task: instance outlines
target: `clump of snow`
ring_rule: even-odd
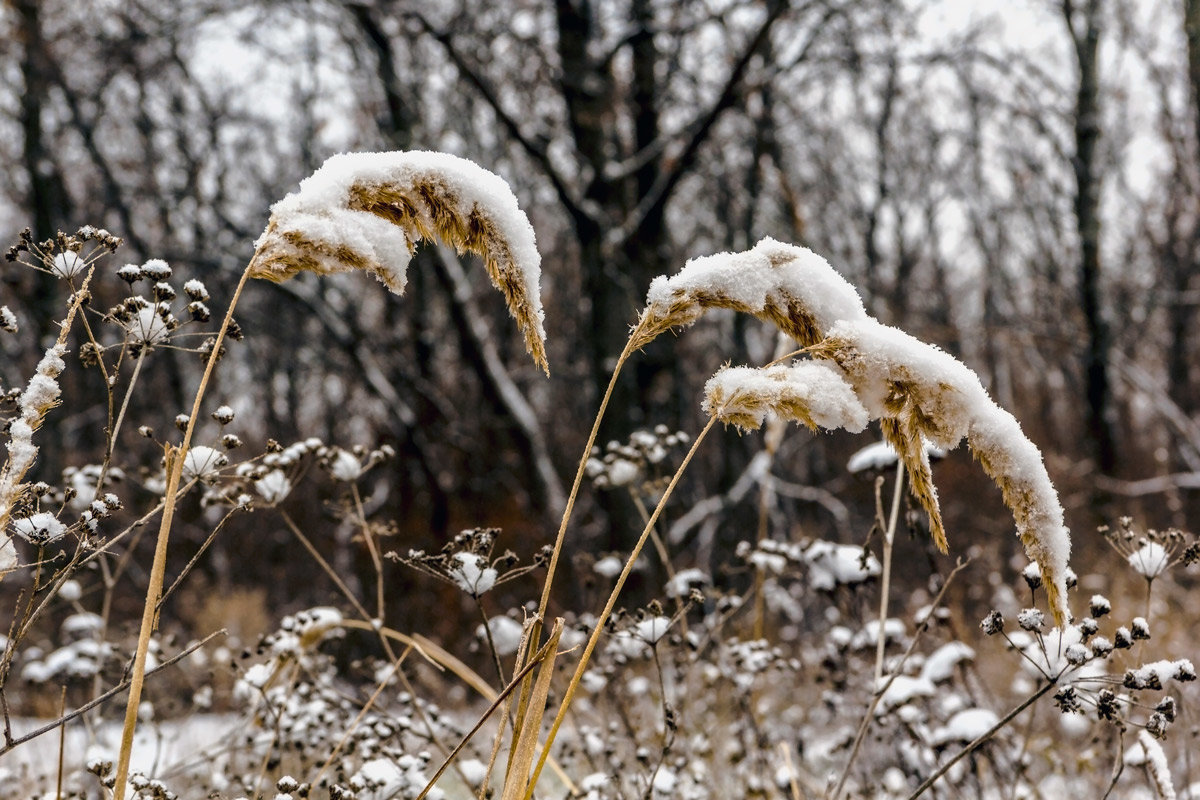
[[[704,586],[711,585],[711,577],[705,572],[697,568],[688,568],[677,572],[674,577],[666,583],[664,590],[667,596],[673,598],[686,598],[692,589]]]
[[[874,556],[859,546],[838,544],[824,541],[815,541],[804,551],[804,558],[808,565],[811,586],[817,590],[831,591],[839,585],[855,585],[880,574],[882,566]]]
[[[891,677],[891,683],[880,698],[876,713],[882,714],[906,704],[919,697],[932,697],[937,692],[934,684],[926,678],[901,675]],[[885,675],[880,681],[879,685],[881,688],[888,679]]]
[[[857,433],[865,429],[869,421],[867,411],[859,401],[840,368],[831,362],[817,361],[804,361],[759,369],[750,367],[725,367],[712,376],[705,386],[704,412],[745,429],[756,429],[761,427],[769,414],[830,430],[840,428]]]
[[[1175,800],[1177,796],[1170,773],[1168,760],[1160,743],[1148,731],[1142,730],[1138,732],[1137,742],[1129,747],[1123,755],[1123,763],[1128,766],[1144,766],[1154,782],[1158,797],[1162,800]]]
[[[67,532],[67,526],[61,522],[52,514],[48,512],[41,512],[27,517],[13,519],[11,524],[13,532],[29,543],[36,545],[44,545],[49,544],[61,538]]]
[[[524,629],[520,623],[510,617],[503,615],[498,615],[488,620],[488,627],[494,645],[500,656],[507,656],[515,654],[519,648]],[[486,637],[483,625],[478,625],[476,632],[477,637],[482,638]]]
[[[0,307],[0,329],[10,333],[17,333],[19,329],[18,321],[14,313],[5,305]]]
[[[51,272],[59,277],[68,278],[73,277],[85,270],[87,265],[84,259],[77,253],[68,250],[55,255],[51,266]]]
[[[291,482],[283,470],[276,469],[268,472],[262,477],[254,482],[255,491],[269,504],[275,504],[281,502],[290,492],[292,488]]]
[[[337,480],[347,482],[352,482],[356,480],[362,475],[364,468],[360,460],[347,450],[337,448],[329,463],[330,471],[333,477]]]
[[[188,478],[198,478],[202,479],[212,477],[223,467],[228,464],[228,458],[221,452],[211,447],[200,445],[189,448],[184,460],[183,473]]]
[[[620,574],[624,566],[624,562],[616,556],[608,555],[596,561],[592,570],[602,577],[611,579]]]
[[[1153,579],[1165,571],[1170,564],[1170,555],[1162,545],[1156,542],[1146,541],[1140,548],[1128,556],[1128,562],[1135,572],[1148,579]]]
[[[498,574],[496,569],[490,566],[485,558],[478,554],[467,552],[459,552],[452,556],[453,565],[448,570],[449,577],[464,591],[474,596],[482,595],[491,589],[495,584]]]
[[[126,328],[130,341],[135,344],[148,345],[153,345],[161,343],[167,339],[169,332],[168,320],[153,305],[139,309],[136,315],[131,319]]]
[[[846,465],[847,471],[853,474],[870,471],[879,472],[894,469],[899,458],[898,454],[891,444],[886,441],[881,441],[866,446],[857,451],[851,456]],[[945,458],[946,450],[924,441],[924,446],[927,457],[931,459]]]
[[[935,683],[940,683],[953,677],[955,668],[961,663],[973,661],[977,655],[971,647],[960,641],[952,641],[943,645],[928,656],[922,668],[921,676]]]
[[[935,747],[941,747],[954,742],[968,743],[987,733],[998,723],[999,719],[995,712],[988,709],[974,708],[963,710],[956,713],[947,721],[946,725],[935,730],[932,736],[932,742]]]

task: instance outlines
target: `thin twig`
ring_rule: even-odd
[[[131,684],[131,678],[127,678],[114,687],[71,712],[23,736],[14,738],[0,749],[1,757],[16,747],[57,728],[95,708],[126,689]],[[189,646],[176,655],[153,668],[145,671],[145,677],[149,677],[177,663],[205,645],[214,638],[228,633],[225,628],[211,634],[200,641]]]

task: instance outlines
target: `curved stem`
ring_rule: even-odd
[[[618,378],[625,363],[635,350],[634,343],[645,323],[644,315],[631,334],[623,350],[619,356],[597,413],[590,433],[584,448],[560,524],[547,568],[547,573],[535,620],[533,640],[536,644],[540,638],[540,621],[544,619],[557,566],[561,553],[566,531],[585,472],[587,463],[596,440],[599,430]]]
[[[684,472],[708,433],[717,421],[715,414],[696,437],[661,498],[637,542],[632,550],[603,610],[597,619],[587,644],[565,693],[535,768],[524,800],[530,800],[545,762],[584,672],[622,589],[656,522]]]
[[[144,678],[146,661],[151,634],[157,623],[157,605],[163,589],[169,534],[173,519],[184,462],[193,436],[203,399],[221,352],[222,344],[232,321],[234,311],[249,276],[248,268],[241,275],[216,338],[200,384],[197,390],[183,439],[179,447],[167,447],[166,467],[168,476],[163,509],[135,656],[130,678],[130,688],[122,734],[122,739],[114,785],[114,800],[124,800],[133,741]]]

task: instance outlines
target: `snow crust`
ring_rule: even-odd
[[[894,469],[899,458],[895,449],[887,441],[879,441],[862,448],[854,453],[847,462],[846,468],[852,475],[867,471],[882,471]],[[945,458],[946,450],[925,441],[924,446],[928,458],[935,459]]]
[[[959,711],[950,718],[945,726],[941,727],[934,731],[932,739],[935,746],[943,746],[952,742],[970,742],[983,735],[993,728],[999,720],[998,716],[989,709],[974,708]]]
[[[881,566],[876,558],[868,553],[865,562],[863,548],[852,545],[845,545],[822,541],[816,541],[806,549],[804,557],[809,567],[809,576],[811,584],[815,589],[830,591],[840,585],[852,585],[863,582],[880,574]]]
[[[705,387],[704,411],[735,423],[744,428],[760,428],[769,414],[786,415],[786,408],[798,406],[818,426],[828,430],[842,428],[854,433],[863,432],[869,421],[868,414],[838,366],[827,361],[803,361],[763,369],[748,367],[724,367],[710,378]]]
[[[866,318],[866,313],[862,301],[854,287],[834,270],[824,258],[806,248],[780,242],[769,237],[763,239],[751,250],[738,253],[724,252],[689,260],[677,275],[656,277],[651,284],[647,297],[647,307],[664,309],[680,298],[690,295],[724,295],[754,313],[763,312],[769,302],[778,303],[783,297],[796,299],[822,332],[839,320]]]

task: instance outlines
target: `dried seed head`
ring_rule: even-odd
[[[548,371],[540,294],[540,260],[531,226],[504,180],[469,161],[446,154],[422,152],[354,153],[335,156],[301,184],[300,190],[274,205],[266,231],[259,239],[249,267],[250,276],[279,282],[305,270],[322,274],[361,270],[370,272],[394,292],[402,293],[406,282],[406,268],[417,243],[434,239],[481,256],[493,285],[500,290],[525,337],[527,348],[537,364]]]

